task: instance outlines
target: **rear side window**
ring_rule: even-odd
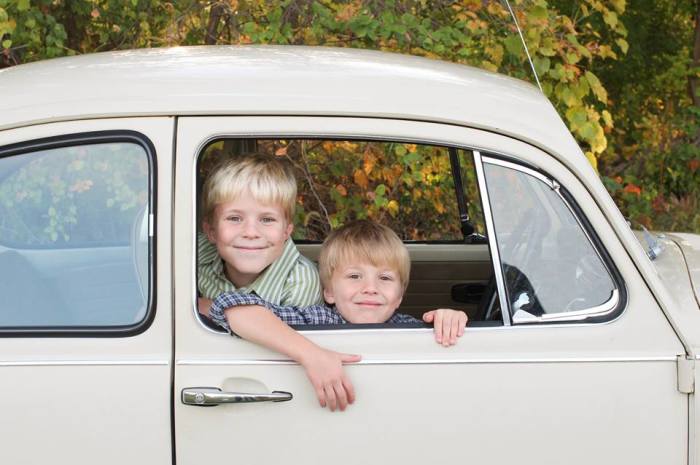
[[[147,147],[137,141],[101,141],[56,147],[48,145],[39,149],[0,154],[0,241],[0,323],[1,328],[94,328],[135,326],[145,318],[150,295],[149,276],[150,237],[149,233],[150,163]]]

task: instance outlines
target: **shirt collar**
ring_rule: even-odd
[[[266,301],[275,304],[279,305],[286,280],[295,265],[300,254],[293,242],[291,238],[286,241],[281,255],[260,274],[253,283],[246,287],[238,288],[226,278],[223,259],[216,254],[212,257],[206,257],[212,260],[211,265],[213,274],[217,276],[227,290],[238,291],[245,293],[253,292]]]

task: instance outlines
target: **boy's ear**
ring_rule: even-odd
[[[334,295],[332,291],[333,290],[327,289],[329,288],[324,288],[323,291],[324,299],[327,303],[332,304],[336,303],[335,302]]]
[[[286,235],[288,239],[290,237],[292,233],[294,228],[294,224],[291,222],[289,222],[287,226]]]
[[[211,243],[215,243],[216,242],[213,229],[207,221],[203,221],[202,224],[202,228],[203,232]]]

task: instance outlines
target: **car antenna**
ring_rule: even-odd
[[[505,3],[513,19],[515,24],[522,43],[535,78],[537,85],[541,92],[543,92],[543,90],[536,71],[523,35],[515,14],[509,2],[509,0],[505,0]]]

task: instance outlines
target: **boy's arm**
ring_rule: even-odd
[[[333,411],[337,408],[344,410],[349,403],[353,403],[355,398],[354,389],[341,364],[360,361],[359,355],[343,354],[321,348],[291,328],[265,307],[257,304],[252,305],[241,302],[252,303],[260,299],[256,296],[235,299],[238,297],[246,297],[239,294],[223,294],[215,300],[211,310],[212,319],[243,338],[288,356],[302,365],[315,390],[321,406],[327,406]],[[235,306],[227,305],[233,302]]]
[[[434,323],[434,330],[436,342],[443,345],[444,347],[448,347],[457,343],[457,338],[462,336],[468,319],[465,312],[451,309],[437,309],[425,313],[422,320],[428,323]]]

